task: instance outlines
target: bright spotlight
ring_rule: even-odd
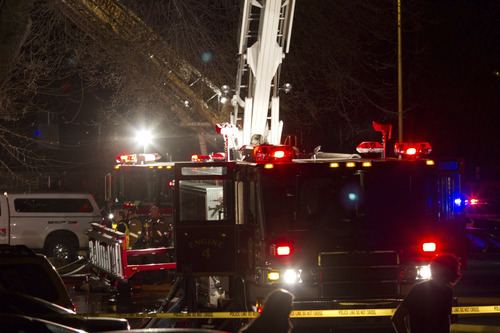
[[[144,130],[142,130],[137,133],[136,138],[137,142],[138,142],[143,145],[146,145],[150,143],[152,138],[150,131]]]
[[[136,135],[136,141],[145,148],[144,149],[143,153],[144,152],[145,154],[147,146],[151,143],[152,139],[152,135],[150,131],[148,130],[140,130],[142,131],[138,131]]]

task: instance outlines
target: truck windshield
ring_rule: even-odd
[[[152,204],[156,205],[162,209],[167,208],[171,209],[173,194],[171,183],[174,177],[173,170],[165,169],[154,169],[145,167],[131,166],[129,167],[123,167],[113,172],[111,184],[111,203],[117,208],[123,207],[124,202],[132,202],[137,205],[147,207]]]
[[[262,178],[264,214],[266,233],[272,237],[279,237],[285,233],[307,231],[315,231],[329,237],[332,241],[337,239],[347,243],[348,239],[361,241],[365,244],[386,243],[402,241],[411,235],[410,229],[421,235],[423,229],[431,229],[434,212],[433,205],[437,202],[431,195],[431,189],[435,182],[431,174],[409,168],[374,168],[370,170],[358,170],[335,172],[328,170],[319,173],[317,168],[300,167],[294,169],[290,168],[274,172],[263,173]]]

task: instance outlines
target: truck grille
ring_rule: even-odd
[[[392,251],[373,251],[371,252],[327,252],[319,253],[318,259],[319,273],[319,279],[321,290],[321,296],[325,298],[341,298],[394,297],[399,293],[398,282],[399,278],[398,263],[399,262],[397,253]]]

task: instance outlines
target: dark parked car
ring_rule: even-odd
[[[22,315],[29,319],[20,319],[19,331],[23,331],[22,325],[30,326],[45,325],[45,322],[35,320],[40,319],[84,330],[88,332],[98,332],[114,330],[127,330],[131,327],[126,319],[110,318],[83,318],[75,317],[74,306],[67,290],[59,274],[45,256],[36,253],[22,245],[12,246],[0,244],[0,312],[7,327],[14,327],[15,321],[5,315]],[[39,332],[35,330],[24,330],[28,332]],[[0,333],[4,329],[0,323]]]
[[[32,250],[23,245],[9,246],[11,245],[0,245],[0,291],[16,292],[33,296],[64,307],[68,309],[74,310],[74,305],[64,284],[60,276],[54,267],[45,256],[36,253]]]
[[[45,320],[38,318],[33,318],[17,314],[0,314],[0,333],[24,333],[28,332],[45,333],[86,333],[85,331],[66,326]]]
[[[17,293],[4,292],[0,292],[0,299],[2,300],[0,304],[0,313],[5,314],[20,314],[25,316],[47,320],[56,323],[83,330],[87,332],[101,332],[115,330],[127,330],[131,327],[126,319],[110,318],[99,318],[75,317],[75,312],[60,306],[35,297],[30,296]]]

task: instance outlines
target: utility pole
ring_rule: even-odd
[[[398,27],[398,138],[399,142],[403,142],[403,104],[402,83],[402,48],[401,46],[402,42],[401,33],[402,35],[401,28],[401,0],[397,0],[397,5]]]

